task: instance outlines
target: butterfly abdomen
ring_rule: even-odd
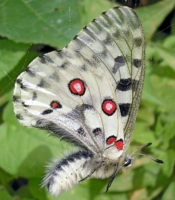
[[[55,164],[49,167],[49,171],[45,178],[44,177],[43,186],[47,186],[49,191],[52,195],[56,195],[56,196],[65,191],[66,191],[71,188],[75,185],[79,183],[80,181],[90,177],[99,178],[103,179],[109,177],[113,174],[115,165],[114,163],[109,163],[104,161],[106,160],[101,159],[99,155],[95,155],[88,151],[80,151],[72,154],[61,160],[60,160]]]
[[[71,188],[85,177],[90,173],[90,168],[88,171],[86,167],[85,168],[86,163],[90,162],[94,155],[87,151],[80,151],[72,154],[61,160],[57,163],[50,167],[49,172],[46,177],[45,177],[43,182],[43,186],[47,185],[49,192],[54,195],[58,195],[62,192],[67,190]]]

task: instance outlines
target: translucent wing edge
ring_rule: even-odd
[[[130,143],[130,141],[134,127],[134,126],[136,119],[137,114],[140,104],[142,93],[144,83],[145,71],[145,41],[143,27],[140,19],[136,13],[135,11],[134,13],[136,16],[140,25],[140,27],[142,31],[142,39],[143,43],[142,54],[142,65],[140,66],[141,74],[140,72],[140,77],[135,94],[131,108],[129,112],[130,112],[127,124],[124,131],[125,131],[125,144],[124,151],[126,151]]]

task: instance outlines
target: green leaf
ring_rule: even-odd
[[[7,192],[8,191],[0,190],[0,199],[5,200],[13,200],[15,199],[11,197]]]
[[[29,46],[30,45],[24,44],[16,43],[12,41],[8,40],[0,40],[0,73],[0,79],[7,76],[11,70],[15,69],[14,68],[25,55],[27,50],[28,50]]]
[[[164,143],[166,144],[167,141],[168,145],[172,139],[173,139],[175,135],[174,136],[175,125],[174,121],[172,122],[166,123],[164,127],[163,128],[162,140],[163,142]],[[169,147],[167,146],[166,146],[167,148]],[[163,147],[164,145],[163,143]]]
[[[0,6],[0,35],[4,36],[15,41],[20,42],[36,44],[40,43],[47,44],[60,49],[66,45],[81,29],[101,13],[101,12],[105,11],[112,6],[111,2],[98,0],[96,1],[64,0],[64,2],[55,0],[50,1],[42,3],[39,1],[17,1],[9,0],[3,2]]]
[[[132,137],[132,141],[134,141],[142,144],[146,144],[146,143],[150,142],[154,143],[155,146],[157,144],[157,140],[155,136],[153,131],[149,129],[148,122],[147,124],[144,120],[143,122],[138,116],[137,120],[138,119],[135,125],[135,126]],[[145,112],[144,111],[143,109],[143,112],[138,114],[140,115]],[[149,112],[148,112],[145,114],[149,115]],[[140,113],[142,111],[141,109]]]
[[[168,149],[170,150],[166,150],[166,152],[162,152],[161,154],[161,158],[164,162],[164,164],[162,166],[163,171],[166,176],[169,177],[172,175],[174,169],[175,161],[174,156],[175,158],[175,153],[174,149]]]
[[[112,194],[108,193],[110,194],[99,194],[94,198],[91,200],[114,200],[118,199],[123,200],[128,200],[128,195],[125,193],[116,193]]]
[[[166,189],[161,199],[164,200],[172,200],[174,198],[175,194],[175,178],[173,178]]]
[[[164,103],[160,97],[158,96],[157,92],[154,88],[153,86],[154,86],[151,81],[149,75],[145,77],[143,92],[142,98],[147,101],[158,105],[162,105],[163,107]]]
[[[175,2],[171,0],[164,0],[166,1],[161,1],[146,7],[142,7],[142,8],[136,10],[142,22],[145,35],[145,37],[146,41],[149,41],[154,34],[157,29],[163,21],[168,14],[172,11],[175,5]]]
[[[44,189],[41,188],[41,180],[38,178],[33,178],[29,179],[29,189],[31,193],[35,198],[36,199],[42,200],[46,200],[47,199],[46,195],[46,191],[45,193]]]
[[[175,35],[171,35],[165,39],[163,43],[163,45],[166,49],[167,48],[175,49],[174,47],[175,45]]]
[[[168,65],[169,66],[175,71],[175,59],[174,54],[175,56],[175,51],[165,48],[159,45],[155,45],[156,50],[159,55],[164,62],[165,62],[164,65]]]
[[[41,43],[48,44],[54,47],[62,47],[66,45],[74,36],[80,28],[80,4],[81,0],[64,0],[64,2],[55,0],[42,2],[38,1],[23,1],[19,0],[17,1],[11,0],[1,2],[0,7],[0,35],[8,38],[17,42],[32,43]]]

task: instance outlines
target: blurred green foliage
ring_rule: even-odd
[[[55,0],[50,1],[28,0],[23,1],[19,0],[15,1],[11,0],[0,0],[0,112],[0,199],[5,200],[53,200],[58,198],[50,196],[45,189],[39,187],[45,170],[44,166],[49,162],[52,157],[58,157],[64,150],[69,148],[65,143],[59,140],[48,136],[47,132],[21,126],[18,122],[13,112],[12,98],[14,83],[21,71],[24,71],[28,64],[38,53],[30,49],[31,44],[42,44],[51,46],[60,49],[70,42],[73,38],[85,25],[102,12],[115,5],[106,0],[98,0],[94,1],[90,0],[65,0],[61,1]],[[152,155],[165,161],[164,165],[157,164],[145,157],[137,157],[132,168],[123,171],[123,173],[118,174],[108,193],[105,193],[106,184],[108,180],[87,180],[66,193],[60,195],[59,199],[69,199],[74,197],[77,200],[81,199],[106,200],[110,199],[131,200],[142,200],[146,199],[165,200],[173,200],[175,196],[175,178],[174,174],[175,158],[175,18],[172,14],[175,4],[173,0],[163,0],[149,6],[145,6],[137,9],[136,10],[143,24],[146,41],[146,72],[143,96],[138,115],[129,151],[131,152],[141,145],[150,142],[154,143],[151,147],[144,149],[144,153]],[[157,29],[164,25],[164,30]]]

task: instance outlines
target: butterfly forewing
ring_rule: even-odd
[[[79,51],[89,55],[92,57],[97,59],[97,56],[104,64],[100,67],[105,68],[104,70],[111,82],[116,93],[117,102],[120,108],[123,125],[124,133],[127,139],[127,144],[129,144],[128,138],[130,138],[140,101],[144,78],[144,62],[145,58],[144,45],[144,36],[142,27],[141,23],[136,14],[130,9],[126,7],[117,7],[110,10],[104,13],[94,20],[83,29],[68,46],[67,48],[70,48],[76,51]],[[126,144],[124,148],[127,148]]]

